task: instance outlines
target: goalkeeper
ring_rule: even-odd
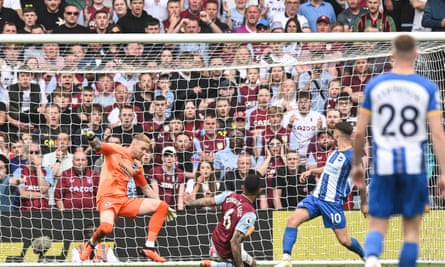
[[[176,214],[174,210],[169,208],[166,202],[159,200],[158,196],[147,183],[140,160],[145,153],[149,153],[151,144],[150,139],[143,134],[139,134],[135,135],[129,147],[125,147],[115,144],[103,143],[96,138],[93,131],[86,129],[81,133],[87,137],[91,146],[99,153],[104,155],[104,163],[102,168],[100,181],[96,198],[97,200],[97,208],[100,214],[100,224],[91,237],[85,244],[80,257],[82,261],[90,259],[94,256],[93,254],[94,248],[101,239],[112,233],[114,224],[118,216],[130,218],[134,218],[139,215],[145,215],[150,214],[151,218],[148,225],[148,236],[145,245],[139,250],[142,255],[156,262],[163,262],[167,261],[155,251],[155,242],[166,217],[168,221],[176,219]],[[128,198],[127,191],[127,185],[130,178],[134,178],[135,184],[140,187],[143,193],[147,198]]]

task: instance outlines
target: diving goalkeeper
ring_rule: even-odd
[[[167,261],[155,251],[155,242],[159,232],[165,220],[169,221],[176,219],[176,214],[174,210],[168,207],[167,203],[161,201],[157,195],[148,184],[144,176],[144,172],[140,160],[144,154],[150,152],[151,140],[143,134],[139,134],[135,135],[129,147],[125,147],[115,144],[103,143],[96,137],[93,131],[87,129],[82,132],[88,139],[91,146],[99,153],[104,155],[104,163],[102,168],[99,186],[96,198],[97,200],[97,208],[100,214],[100,224],[91,237],[85,244],[80,257],[82,261],[87,260],[93,257],[94,248],[101,239],[112,233],[117,216],[130,218],[134,218],[139,215],[145,215],[150,214],[151,218],[148,225],[148,236],[145,245],[139,250],[142,255],[156,262],[163,262]],[[128,180],[133,177],[136,184],[147,198],[128,198],[127,191]]]

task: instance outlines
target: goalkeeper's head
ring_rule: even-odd
[[[243,183],[244,193],[247,195],[258,195],[261,191],[261,180],[259,176],[255,174],[248,174]]]

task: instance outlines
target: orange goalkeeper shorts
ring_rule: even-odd
[[[97,202],[97,209],[99,212],[111,209],[116,216],[120,216],[130,218],[135,218],[142,203],[144,199],[142,198],[118,198],[104,197]]]

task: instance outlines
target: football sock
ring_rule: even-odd
[[[298,232],[297,228],[287,226],[285,229],[284,235],[283,238],[283,253],[291,255],[292,248],[296,241]]]
[[[234,266],[230,263],[226,262],[221,262],[211,261],[211,267],[232,267]]]
[[[384,238],[382,234],[380,232],[374,231],[369,231],[365,239],[365,257],[374,256],[378,257],[379,258],[382,252],[383,248],[383,242]]]
[[[90,240],[90,244],[94,246],[104,237],[107,235],[111,234],[113,230],[113,225],[109,223],[105,222],[101,222],[99,226],[94,233],[91,239]]]
[[[168,206],[166,202],[162,201],[154,212],[153,212],[149,221],[148,228],[148,235],[147,239],[148,241],[152,241],[154,242],[157,238],[159,232],[163,225],[168,212]]]
[[[410,243],[404,242],[402,248],[401,252],[399,256],[399,266],[408,267],[415,267],[416,265],[416,261],[418,256],[418,252],[419,248],[417,243]]]
[[[352,236],[351,240],[352,242],[350,246],[346,248],[348,248],[351,252],[352,251],[357,254],[362,258],[364,255],[363,249],[359,242],[354,238]]]

